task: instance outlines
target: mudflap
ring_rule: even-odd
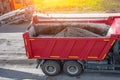
[[[46,61],[44,60],[37,59],[37,63],[36,68],[37,68],[42,65],[44,65],[42,64]]]

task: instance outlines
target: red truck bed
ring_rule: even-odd
[[[81,20],[77,19],[73,21],[77,21],[82,22],[101,23],[104,23],[110,25],[113,31],[111,36],[107,37],[96,37],[98,38],[92,37],[87,37],[81,38],[83,37],[71,38],[51,38],[35,37],[31,37],[29,36],[29,32],[26,32],[23,34],[25,46],[27,57],[31,59],[51,59],[68,60],[103,60],[106,56],[108,53],[110,49],[114,44],[117,39],[120,39],[120,17],[118,16],[114,16],[116,17],[109,17],[108,19],[104,19],[104,20],[99,19],[91,20],[93,19],[87,20]],[[38,20],[37,17],[34,17],[33,20],[34,20],[33,24],[35,24],[39,22],[44,23],[51,23],[56,21],[54,20],[49,20],[49,19],[46,21]],[[64,19],[60,20],[56,20],[61,22],[65,21],[71,21],[74,19],[67,19]]]

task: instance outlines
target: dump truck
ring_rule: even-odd
[[[53,76],[57,75],[62,71],[68,75],[73,76],[77,76],[86,71],[97,72],[109,72],[120,73],[120,15],[114,15],[116,14],[106,16],[99,14],[72,14],[34,14],[33,17],[32,21],[28,28],[28,29],[23,35],[24,42],[26,51],[26,56],[27,54],[28,59],[36,59],[38,64],[37,67],[39,67],[40,66],[42,70],[46,75]],[[54,36],[67,27],[71,26],[74,27],[82,25],[91,24],[96,24],[96,27],[99,23],[98,29],[104,26],[105,25],[107,25],[108,30],[106,34],[101,36],[95,37],[86,37],[88,36],[80,37],[72,37],[68,36],[66,37],[56,37]],[[90,29],[92,32],[92,30],[97,32],[95,33],[99,33],[100,32],[95,29]],[[103,31],[104,29],[100,30]],[[47,28],[50,27],[49,29]]]

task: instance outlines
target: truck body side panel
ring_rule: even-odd
[[[29,38],[29,42],[30,42],[32,58],[49,59],[70,59],[87,60],[102,60],[105,55],[106,54],[108,53],[111,47],[110,45],[113,43],[114,39],[106,38]]]

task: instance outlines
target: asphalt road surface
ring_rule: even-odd
[[[24,22],[26,23],[21,23],[8,25],[4,25],[0,26],[0,33],[16,33],[25,32],[30,22]]]
[[[0,80],[120,80],[120,74],[108,73],[90,73],[86,72],[79,76],[75,77],[72,77],[65,75],[62,71],[60,75],[56,76],[47,76],[42,73],[41,69],[35,69],[36,65],[36,61],[34,60],[28,60],[25,54],[25,51],[22,36],[23,32],[25,32],[27,27],[29,23],[30,22],[19,24],[5,25],[0,27]]]

